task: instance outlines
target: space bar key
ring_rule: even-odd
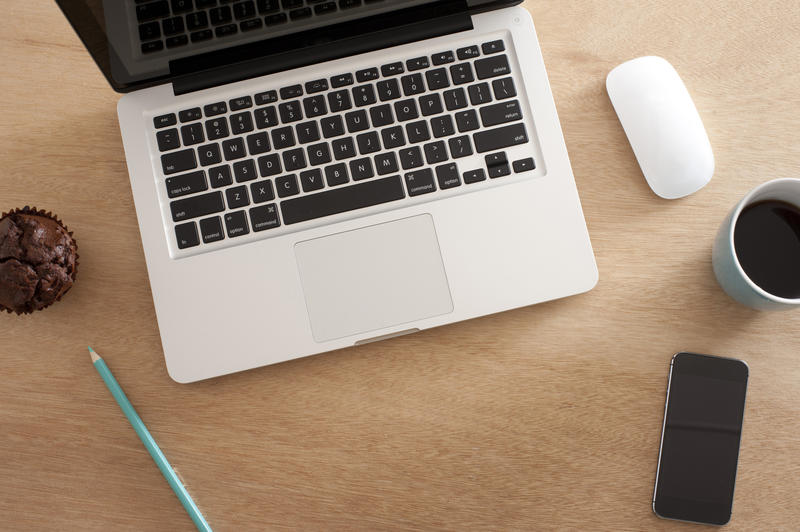
[[[332,215],[403,199],[405,194],[400,176],[396,175],[378,180],[364,182],[357,185],[333,189],[323,192],[282,201],[280,205],[285,225],[288,225]]]

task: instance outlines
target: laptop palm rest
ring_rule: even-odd
[[[436,233],[431,215],[425,214],[297,243],[295,253],[314,339],[318,342],[327,341],[407,323],[452,312],[453,305]]]

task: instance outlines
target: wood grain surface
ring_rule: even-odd
[[[191,530],[193,526],[89,362],[88,343],[105,358],[215,530],[652,530],[697,528],[655,518],[651,503],[669,360],[675,351],[686,350],[743,358],[750,364],[751,377],[731,530],[797,530],[800,516],[800,311],[766,314],[737,305],[717,287],[710,265],[711,240],[727,211],[753,186],[775,177],[800,177],[800,13],[796,1],[660,0],[526,1],[535,21],[600,270],[599,286],[587,294],[381,342],[189,385],[176,384],[166,374],[115,112],[117,99],[53,2],[6,0],[0,24],[0,210],[31,204],[57,212],[76,234],[81,254],[78,284],[58,305],[31,316],[0,315],[0,530]],[[716,154],[717,172],[708,187],[683,200],[661,201],[646,185],[604,89],[605,74],[621,61],[645,54],[661,54],[675,65],[696,101]]]

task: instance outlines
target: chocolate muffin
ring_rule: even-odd
[[[0,218],[0,310],[22,314],[44,309],[60,299],[72,286],[75,280],[78,262],[77,245],[70,232],[51,213],[27,207],[2,214]]]

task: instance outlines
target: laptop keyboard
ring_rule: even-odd
[[[276,89],[155,116],[153,122],[178,249],[186,249],[355,210],[411,198],[534,170],[536,165],[532,157],[509,161],[505,149],[530,142],[503,40],[498,40],[457,49]],[[459,171],[459,159],[484,154],[482,168]]]
[[[388,0],[211,0],[136,0],[135,8],[142,54],[151,54],[166,49],[175,49],[189,44],[228,37],[288,23],[331,14],[367,5],[381,3]]]

